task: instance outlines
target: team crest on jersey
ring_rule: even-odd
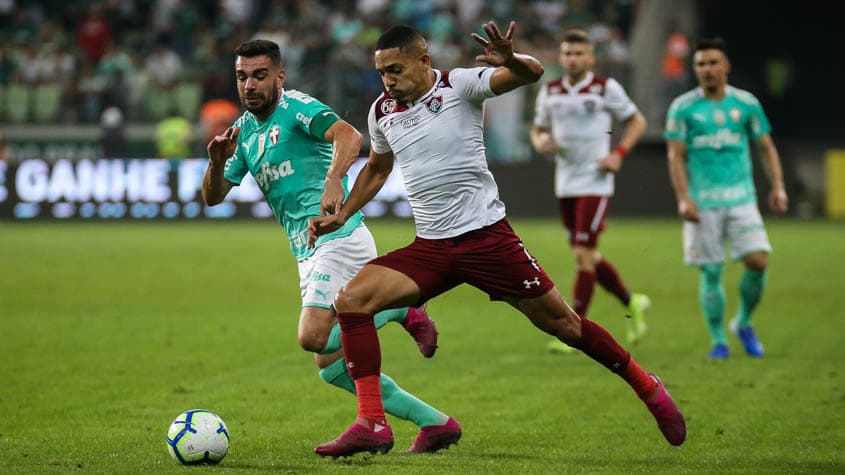
[[[280,129],[278,125],[275,125],[270,129],[269,134],[270,142],[275,146],[278,142],[279,137],[280,133]]]
[[[729,114],[730,118],[735,122],[739,122],[741,117],[741,111],[737,108],[734,108],[730,109]]]
[[[388,114],[393,112],[396,108],[397,103],[394,99],[390,98],[382,102],[381,107],[381,112],[384,114]]]
[[[596,101],[590,100],[585,100],[583,104],[586,110],[586,112],[591,114],[595,112],[596,106]]]
[[[432,96],[429,100],[425,102],[426,107],[431,113],[436,114],[441,110],[443,101],[443,96]]]
[[[718,125],[724,125],[726,120],[725,116],[723,111],[719,110],[715,110],[717,111],[714,111],[714,122]]]

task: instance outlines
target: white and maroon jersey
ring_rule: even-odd
[[[533,124],[550,131],[559,148],[556,158],[555,193],[558,198],[589,195],[612,196],[614,191],[614,173],[599,171],[598,161],[609,153],[613,119],[623,121],[635,114],[638,110],[621,85],[614,79],[600,77],[590,72],[584,79],[575,85],[570,85],[564,77],[545,84],[538,93]]]
[[[440,239],[454,237],[495,223],[505,217],[505,206],[499,198],[497,186],[487,164],[483,136],[483,100],[495,95],[490,86],[490,78],[494,69],[487,66],[469,69],[457,68],[450,71],[433,70],[436,75],[434,86],[412,103],[400,103],[384,93],[370,107],[368,122],[372,150],[380,155],[392,151],[400,168],[415,219],[417,236],[428,239]]]

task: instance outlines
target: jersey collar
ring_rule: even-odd
[[[430,89],[426,92],[413,101],[409,101],[406,105],[409,107],[412,107],[425,101],[431,96],[436,89],[441,79],[442,73],[437,69],[432,69],[435,74],[435,79],[434,83]]]
[[[594,78],[594,74],[592,71],[588,71],[584,78],[584,79],[573,85],[570,84],[568,76],[564,76],[563,84],[567,89],[570,93],[579,91],[588,85],[592,82]]]

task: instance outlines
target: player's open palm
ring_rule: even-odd
[[[475,56],[476,61],[484,62],[493,66],[501,66],[509,62],[513,57],[513,47],[512,40],[515,29],[515,22],[511,21],[507,31],[503,36],[497,25],[492,20],[483,25],[484,31],[488,38],[486,39],[475,33],[471,33],[471,37],[484,48],[486,54]]]
[[[234,154],[236,148],[238,135],[240,131],[240,127],[229,127],[221,134],[216,135],[209,143],[207,147],[209,158],[217,163],[219,163],[226,160]]]

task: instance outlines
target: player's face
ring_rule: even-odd
[[[240,99],[243,105],[248,111],[261,118],[268,116],[274,109],[279,99],[279,95],[285,80],[285,74],[283,70],[273,64],[270,58],[265,55],[251,57],[244,57],[238,56],[235,63],[237,86]]]
[[[381,78],[387,93],[399,102],[410,102],[426,92],[428,76],[431,70],[429,54],[423,53],[419,56],[408,53],[402,53],[398,47],[389,49],[375,51],[375,67]]]
[[[730,65],[723,52],[717,49],[704,49],[696,52],[693,58],[693,65],[695,74],[700,85],[706,89],[714,89],[724,86],[727,82],[727,77],[730,70]]]
[[[578,79],[591,69],[595,60],[591,46],[585,43],[575,42],[562,42],[560,49],[560,62],[565,70],[567,75]]]

